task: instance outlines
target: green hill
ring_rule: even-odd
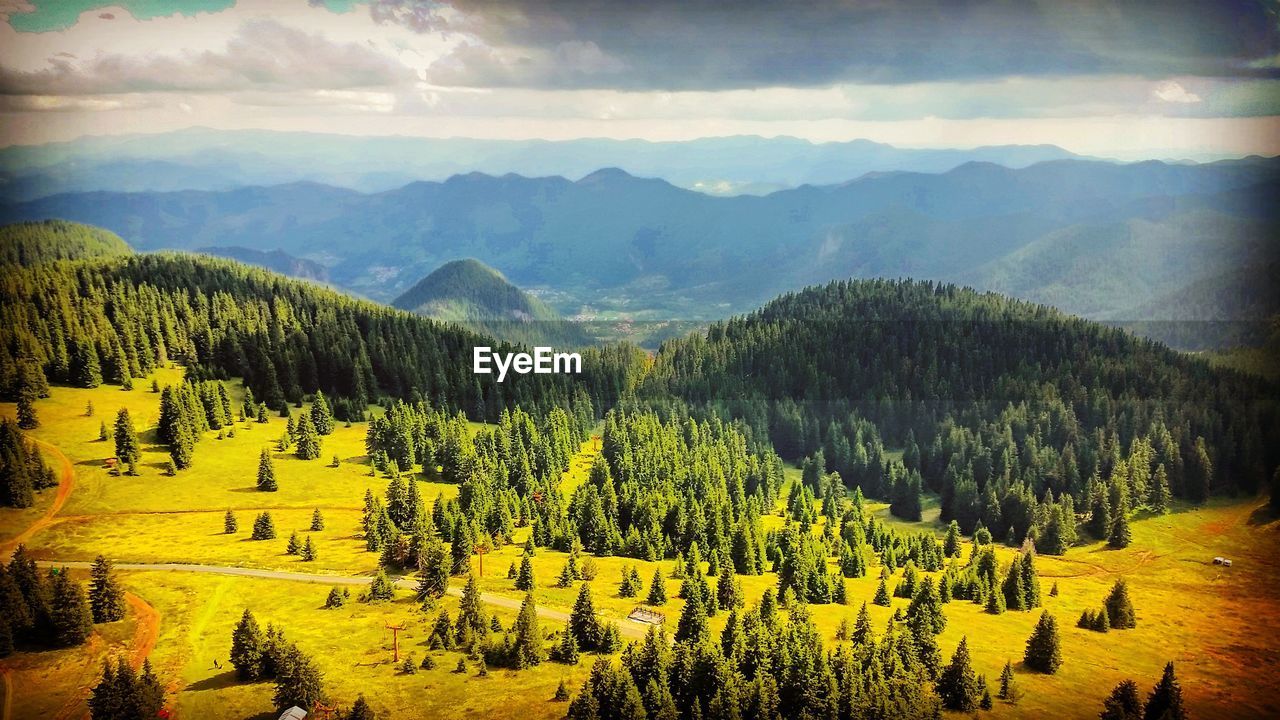
[[[446,263],[422,279],[392,303],[395,307],[440,320],[457,323],[481,333],[511,341],[532,344],[581,345],[590,341],[579,326],[564,319],[546,304],[512,284],[498,271],[475,259],[463,259]]]
[[[1173,496],[1200,502],[1213,493],[1253,493],[1265,482],[1279,446],[1274,388],[1235,373],[1215,371],[1205,362],[1120,330],[1006,297],[926,281],[843,281],[783,296],[747,316],[712,325],[706,334],[665,343],[646,382],[645,395],[659,405],[674,397],[746,423],[769,438],[783,458],[823,457],[820,462],[871,497],[910,499],[912,481],[941,495],[943,521],[955,518],[967,532],[979,519],[1000,538],[1009,533],[1020,543],[1032,530],[1045,531],[1033,518],[1041,498],[1073,498],[1079,510],[1098,500],[1102,484],[1126,481],[1130,506],[1158,505],[1156,476],[1162,476]],[[903,470],[890,469],[887,448],[905,448]]]
[[[107,230],[79,223],[60,220],[44,220],[6,225],[0,228],[0,263],[12,263],[27,265],[57,260],[125,255],[133,253],[131,247],[116,234]]]

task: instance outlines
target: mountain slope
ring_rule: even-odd
[[[0,263],[32,264],[56,260],[92,258],[131,254],[132,250],[127,243],[114,233],[97,227],[59,220],[18,223],[0,227]]]
[[[421,280],[391,303],[395,307],[440,320],[458,323],[481,333],[511,341],[529,344],[580,345],[587,343],[587,338],[576,325],[568,322],[540,300],[519,289],[497,271],[474,259],[464,259],[446,263]]]

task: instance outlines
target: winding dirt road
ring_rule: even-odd
[[[76,479],[73,465],[69,458],[56,446],[29,436],[27,438],[56,456],[60,466],[59,470],[60,480],[53,502],[43,515],[17,536],[0,544],[0,556],[7,560],[17,548],[36,533],[53,524],[55,516],[59,513],[73,491]]]

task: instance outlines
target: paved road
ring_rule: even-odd
[[[240,567],[174,563],[113,563],[114,569],[130,571],[159,571],[201,573],[335,585],[367,586],[372,579],[367,576],[354,576],[302,573]],[[517,610],[522,606],[522,600],[490,593],[482,593],[481,597],[484,602],[494,606]],[[536,610],[540,618],[562,624],[568,621],[569,613],[563,610],[539,605]],[[620,620],[619,625],[622,634],[634,638],[643,638],[647,632],[648,625],[628,620]],[[78,561],[67,562],[47,561],[38,561],[39,565],[47,567],[66,567],[80,569],[89,569],[93,563]],[[416,589],[416,581],[410,577],[401,577],[394,582],[397,587],[410,590]],[[451,586],[448,590],[449,595],[461,596],[463,589]]]

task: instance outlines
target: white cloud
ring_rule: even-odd
[[[1158,83],[1152,92],[1159,101],[1168,103],[1191,104],[1202,102],[1202,98],[1196,94],[1188,91],[1177,81],[1168,80]]]

